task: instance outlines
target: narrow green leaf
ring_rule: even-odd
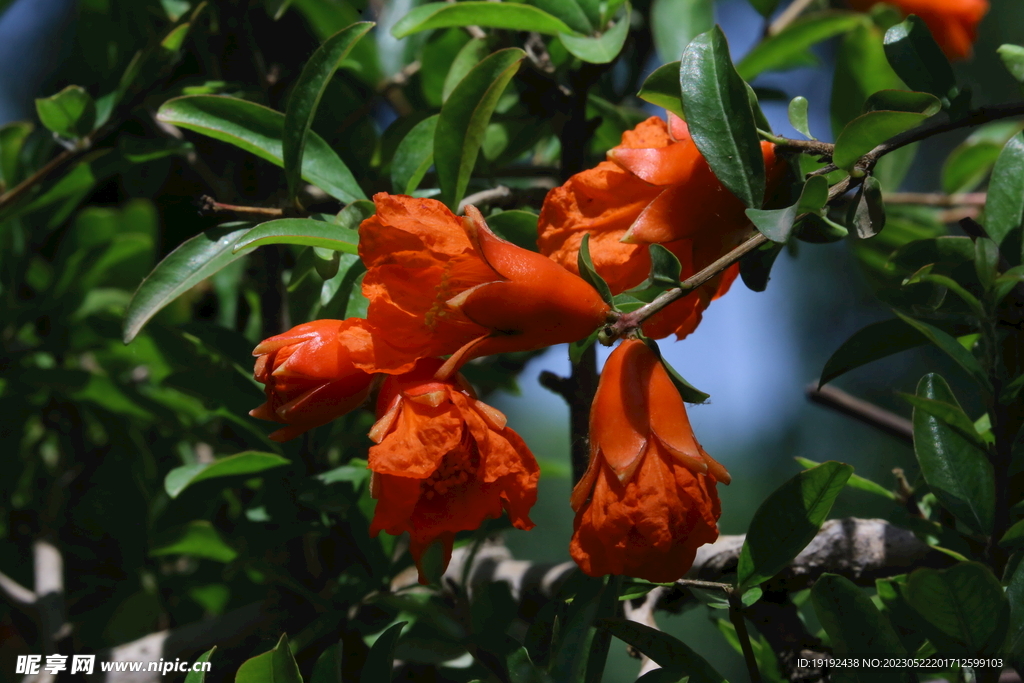
[[[996,49],[1007,69],[1018,82],[1024,83],[1024,47],[1017,45],[1009,44],[1005,44]]]
[[[474,0],[456,3],[434,2],[415,7],[393,26],[391,32],[394,37],[400,39],[418,32],[431,29],[474,25],[482,27],[536,32],[548,35],[573,34],[572,29],[561,20],[533,6],[516,3],[497,3]]]
[[[233,251],[235,243],[250,230],[250,223],[232,223],[210,229],[185,241],[160,262],[138,287],[125,313],[124,340],[126,344],[132,341],[146,323],[165,306],[195,285],[216,273],[246,253]]]
[[[238,553],[226,543],[209,521],[198,520],[168,531],[156,534],[153,540],[153,547],[149,553],[149,557],[184,554],[226,563],[234,560]]]
[[[606,64],[614,60],[621,51],[629,32],[631,9],[627,2],[625,13],[612,27],[599,36],[591,37],[584,37],[561,33],[559,37],[564,47],[574,56],[586,62],[598,64]]]
[[[984,388],[991,391],[991,385],[979,361],[952,336],[940,329],[934,326],[907,316],[897,311],[897,315],[903,320],[923,334],[931,342],[947,354],[966,371]]]
[[[585,234],[582,239],[578,253],[577,261],[578,269],[580,276],[590,284],[601,296],[603,300],[611,305],[613,298],[609,287],[605,280],[598,274],[594,266],[590,255],[589,246],[590,234]]]
[[[376,639],[367,655],[366,662],[360,675],[360,683],[389,683],[392,679],[392,670],[395,649],[403,627],[409,622],[401,621],[390,626]]]
[[[216,460],[212,462],[181,466],[171,470],[166,476],[164,484],[166,492],[173,499],[190,486],[204,480],[229,476],[255,474],[273,468],[289,464],[289,460],[277,454],[254,451],[247,451]]]
[[[442,103],[447,100],[453,90],[470,71],[488,55],[488,46],[486,38],[476,38],[467,42],[456,55],[445,77],[442,92]]]
[[[986,229],[989,235],[997,244],[1001,244],[1012,231],[1019,231],[1024,217],[1024,131],[1009,139],[998,156],[994,166],[985,205]]]
[[[230,97],[211,95],[194,95],[175,98],[164,103],[156,114],[159,120],[232,144],[278,166],[283,166],[282,146],[285,118],[283,114],[254,103]],[[302,162],[302,178],[345,203],[366,198],[351,172],[338,156],[318,134],[308,131]]]
[[[433,115],[421,121],[409,131],[398,146],[391,163],[391,178],[393,191],[402,194],[411,194],[416,190],[425,174],[433,164],[434,138],[438,115]]]
[[[864,112],[879,111],[893,111],[919,113],[931,116],[939,112],[942,106],[940,100],[930,93],[891,89],[877,91],[869,96],[865,102],[864,107]]]
[[[434,137],[434,162],[444,201],[452,209],[457,208],[465,192],[484,138],[484,134],[499,98],[518,69],[525,55],[524,51],[517,48],[507,48],[491,54],[472,69],[457,85],[443,106],[437,121]],[[499,3],[479,3],[497,7],[512,6]],[[450,7],[478,3],[459,3]]]
[[[857,236],[861,239],[867,239],[875,236],[885,227],[886,217],[881,184],[873,175],[865,178],[860,187],[850,207],[847,223],[855,229]]]
[[[337,643],[326,648],[317,659],[310,678],[310,683],[343,683],[341,676],[342,656],[342,651],[341,644]]]
[[[332,223],[305,218],[285,218],[263,223],[253,228],[242,236],[232,249],[236,252],[270,244],[292,244],[317,247],[353,254],[358,254],[358,233]]]
[[[974,423],[959,406],[942,400],[931,399],[916,395],[899,392],[899,396],[912,405],[914,409],[918,409],[943,422],[978,448],[984,451],[986,446]]]
[[[991,531],[994,515],[995,486],[993,469],[985,451],[977,444],[964,436],[945,421],[915,406],[913,415],[914,433],[914,446],[921,472],[931,491],[945,508],[976,533],[987,536]],[[934,372],[922,377],[916,392],[919,397],[942,402],[960,408],[959,404],[945,380]]]
[[[793,128],[805,136],[812,140],[817,139],[810,133],[808,122],[808,100],[802,96],[797,96],[789,103],[788,110],[788,118]]]
[[[558,634],[558,642],[552,645],[552,660],[549,670],[554,680],[576,683],[586,683],[591,656],[591,645],[597,639],[599,644],[606,644],[603,630],[599,641],[595,620],[611,616],[618,605],[618,589],[613,577],[593,578],[587,577],[583,582],[570,604],[562,626]]]
[[[749,208],[761,208],[765,187],[765,168],[753,113],[748,98],[746,85],[732,64],[726,39],[720,28],[716,27],[692,40],[683,55],[680,67],[680,79],[683,105],[692,138],[719,181]]]
[[[887,617],[881,613],[864,591],[847,578],[834,574],[824,572],[811,589],[811,596],[816,615],[827,633],[835,655],[906,656],[906,651]],[[859,682],[883,681],[893,683],[913,680],[909,669],[885,669],[860,672],[855,672],[854,679]]]
[[[774,242],[781,243],[787,242],[791,235],[797,215],[808,213],[820,213],[828,199],[828,180],[823,176],[811,176],[804,185],[797,203],[784,209],[769,210],[753,209],[746,209],[746,215],[760,232]]]
[[[239,668],[235,677],[235,683],[303,683],[292,654],[286,633],[282,635],[278,642],[272,650],[246,660]]]
[[[714,24],[714,0],[654,0],[651,6],[650,22],[653,39],[658,55],[664,63],[677,61],[688,44],[694,37],[713,28]],[[676,83],[679,78],[672,78]]]
[[[986,291],[991,290],[999,273],[1000,261],[1000,254],[998,245],[992,240],[987,238],[977,238],[975,242],[975,269],[979,279]]]
[[[206,670],[198,671],[193,669],[188,672],[185,679],[185,683],[205,683]],[[193,666],[197,664],[204,664],[208,662],[210,658],[217,648],[215,646],[205,652],[195,661]]]
[[[999,545],[1009,552],[1015,552],[1020,549],[1024,548],[1024,518],[1011,526],[999,541]]]
[[[951,97],[951,93],[955,87],[955,78],[950,64],[923,21],[917,16],[912,15],[904,21],[892,27],[886,32],[884,40],[885,53],[890,64],[896,73],[911,89],[930,93],[941,99]]]
[[[651,73],[644,82],[637,96],[641,99],[672,112],[681,118],[685,118],[683,110],[680,88],[679,73],[680,61],[675,61],[661,66]]]
[[[70,139],[79,139],[92,131],[96,121],[96,104],[87,91],[80,86],[70,85],[51,97],[35,99],[37,113],[43,126],[57,135]]]
[[[706,402],[710,397],[710,395],[701,391],[692,385],[670,364],[661,355],[659,350],[659,357],[670,378],[678,391],[685,402],[689,403],[700,404]]]
[[[529,0],[526,4],[532,5],[561,20],[572,30],[584,35],[588,35],[594,32],[594,26],[580,5],[576,0]]]
[[[871,111],[856,118],[848,124],[838,136],[833,154],[833,162],[837,167],[848,170],[852,169],[860,158],[882,143],[898,134],[914,128],[928,118],[927,114],[891,111]]]
[[[737,580],[740,589],[751,588],[774,576],[788,565],[816,535],[827,516],[837,496],[845,486],[854,469],[851,465],[829,461],[800,473],[782,485],[763,502],[756,512],[748,530],[738,563]]]
[[[599,620],[599,626],[611,633],[615,637],[632,646],[668,671],[669,680],[677,680],[688,675],[690,683],[726,683],[726,679],[711,666],[701,655],[673,636],[640,623],[623,619],[609,619]]]
[[[366,34],[375,24],[371,22],[358,22],[338,32],[322,44],[307,61],[292,91],[285,114],[282,144],[282,159],[289,196],[293,200],[297,190],[307,136],[310,130],[321,99],[331,79],[356,42]]]
[[[979,186],[991,170],[1003,148],[1011,138],[1021,130],[1021,123],[1017,121],[997,121],[978,128],[950,153],[943,165],[942,174],[942,183],[943,191],[949,194],[972,191]]]
[[[918,569],[909,575],[903,595],[912,608],[922,617],[927,634],[935,646],[948,654],[981,655],[1000,651],[1008,624],[1008,604],[999,581],[985,565],[977,562],[962,562],[947,569],[941,570],[926,568]]]
[[[852,474],[846,484],[850,488],[858,489],[867,492],[895,501],[897,498],[896,494],[892,491],[875,482],[856,474]],[[806,469],[809,469],[820,465],[821,463],[802,457],[794,457],[794,460]]]
[[[849,31],[865,22],[864,15],[857,13],[837,10],[810,13],[796,20],[780,32],[758,43],[737,65],[737,70],[742,78],[749,81],[765,71],[774,70],[783,70],[816,63],[815,58],[807,50],[820,42]]]

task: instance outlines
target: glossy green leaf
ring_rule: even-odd
[[[1005,646],[1010,662],[1018,671],[1024,668],[1024,556],[1019,553],[1010,560],[1010,566],[1007,571],[1008,579],[1006,583],[1006,596],[1010,609],[1010,615],[1009,626]]]
[[[815,63],[815,59],[808,53],[808,49],[820,42],[844,33],[864,23],[864,15],[856,13],[843,11],[822,11],[808,14],[794,21],[782,31],[758,43],[737,65],[737,70],[742,78],[749,81],[765,71],[788,69]]]
[[[977,128],[972,134],[952,151],[943,164],[942,175],[942,185],[943,191],[950,194],[971,191],[978,187],[989,173],[1006,143],[1021,130],[1021,123],[1017,121],[997,121]]]
[[[647,344],[655,351],[662,364],[683,400],[688,403],[700,404],[706,402],[710,397],[710,395],[701,391],[688,382],[664,357],[661,353],[660,349],[654,340],[647,340]]]
[[[232,223],[210,229],[185,241],[160,262],[138,287],[125,313],[124,338],[125,343],[131,342],[147,322],[164,307],[179,296],[245,254],[234,250],[235,243],[250,230],[250,224]]]
[[[185,683],[205,683],[205,676],[207,672],[204,670],[200,671],[190,670],[185,677]],[[217,648],[215,646],[202,654],[193,664],[204,664],[209,661],[210,658]]]
[[[517,48],[507,48],[491,54],[472,69],[459,83],[446,101],[438,117],[434,137],[434,162],[444,202],[451,208],[456,208],[464,195],[480,149],[488,123],[501,95],[519,67],[526,53]],[[496,3],[481,3],[494,6],[512,6]],[[461,5],[478,3],[457,3]]]
[[[438,115],[433,115],[421,121],[408,132],[396,150],[391,163],[391,178],[393,191],[402,194],[411,194],[417,189],[425,174],[433,164],[434,138]]]
[[[522,248],[533,251],[537,251],[538,215],[525,210],[510,210],[491,215],[487,218],[487,222],[494,232],[504,239]]]
[[[629,32],[631,9],[627,2],[625,14],[609,29],[599,36],[585,37],[566,34],[559,35],[563,45],[569,53],[586,62],[598,64],[606,64],[614,60],[621,51]]]
[[[955,86],[955,78],[950,64],[923,21],[917,16],[912,15],[901,23],[892,27],[886,32],[884,40],[885,55],[896,74],[913,90],[931,93],[940,99],[949,97]]]
[[[984,388],[991,390],[991,386],[987,376],[979,361],[952,336],[944,331],[932,325],[915,319],[897,312],[900,318],[923,334],[931,342],[947,354],[975,379]]]
[[[532,5],[561,20],[574,31],[584,35],[588,35],[594,32],[594,27],[581,5],[575,0],[529,0],[526,4]]]
[[[556,642],[552,642],[552,659],[549,670],[554,681],[570,681],[574,683],[589,683],[599,681],[601,677],[593,678],[597,668],[603,668],[603,661],[598,663],[592,649],[595,644],[605,652],[610,638],[605,630],[598,631],[597,620],[611,617],[618,608],[618,584],[616,577],[588,578],[581,577],[582,581],[568,609],[557,635]]]
[[[209,521],[198,520],[156,535],[153,540],[153,547],[149,552],[150,557],[185,554],[225,563],[230,562],[237,557],[237,552],[225,542]]]
[[[278,642],[272,650],[246,660],[239,668],[235,677],[235,683],[303,683],[291,650],[286,633],[282,635]]]
[[[92,131],[96,121],[96,105],[89,93],[82,86],[70,85],[51,97],[35,99],[36,111],[43,126],[57,135],[70,139],[77,139],[85,136]]]
[[[820,213],[828,200],[828,182],[824,176],[813,176],[807,180],[796,204],[786,208],[773,210],[747,209],[746,215],[760,232],[766,237],[774,242],[783,243],[789,240],[797,216],[806,213]]]
[[[852,474],[847,482],[848,487],[868,492],[894,501],[897,500],[896,494],[875,482],[856,474]],[[794,460],[798,462],[801,466],[807,469],[820,465],[822,463],[801,457],[794,457]]]
[[[817,139],[810,133],[808,122],[808,100],[802,96],[797,96],[790,101],[788,108],[788,118],[794,129],[810,139]]]
[[[285,218],[263,223],[253,228],[239,239],[233,248],[235,252],[252,249],[269,244],[292,244],[317,247],[353,254],[358,254],[358,233],[332,223],[305,218]]]
[[[977,562],[961,562],[947,569],[939,570],[928,568],[919,569],[909,574],[903,596],[923,620],[927,635],[936,647],[949,654],[978,655],[1000,652],[1008,622],[1008,605],[999,581],[985,565]]]
[[[895,111],[925,114],[930,116],[939,112],[942,106],[940,100],[930,93],[900,90],[881,90],[870,95],[865,102],[864,107],[865,112],[878,111]]]
[[[282,159],[289,196],[294,199],[297,190],[306,142],[321,99],[332,77],[354,45],[374,26],[374,22],[358,22],[340,31],[323,43],[308,60],[293,88],[285,114],[282,144]]]
[[[164,483],[165,489],[171,498],[175,498],[188,487],[203,480],[229,476],[255,474],[273,468],[289,464],[289,460],[273,453],[246,451],[234,455],[219,459],[209,463],[200,463],[178,467],[168,472]]]
[[[1012,44],[1004,44],[999,47],[997,51],[1007,69],[1014,78],[1019,82],[1024,83],[1024,47]]]
[[[987,238],[977,238],[975,242],[975,270],[979,280],[986,291],[992,289],[999,274],[1000,262],[1000,253],[998,245],[992,240]]]
[[[881,184],[874,176],[868,176],[863,181],[850,207],[847,223],[853,228],[860,239],[867,239],[875,236],[884,228],[886,217]]]
[[[833,162],[837,167],[848,170],[852,169],[861,157],[882,143],[898,134],[914,128],[928,118],[927,114],[908,112],[886,111],[872,111],[856,118],[847,125],[837,138],[833,155]]]
[[[20,154],[26,140],[34,128],[33,124],[26,122],[11,122],[0,127],[0,180],[5,188],[13,187],[20,179],[21,171]]]
[[[681,118],[685,118],[683,110],[680,90],[679,71],[680,62],[676,61],[662,65],[649,75],[643,84],[637,96],[643,100],[672,112]]]
[[[800,473],[786,482],[769,496],[758,508],[749,527],[741,553],[737,571],[738,587],[745,589],[758,585],[784,569],[816,535],[831,509],[836,498],[845,486],[853,471],[852,465],[829,461]]]
[[[156,114],[159,120],[232,144],[278,166],[283,166],[282,146],[285,118],[283,114],[254,103],[230,97],[210,95],[195,95],[175,98],[164,103]],[[345,203],[366,198],[351,172],[338,156],[318,134],[308,131],[302,162],[302,178]]]
[[[765,291],[770,277],[771,268],[783,248],[783,244],[769,242],[743,257],[740,261],[740,276],[746,286],[751,290],[757,292]]]
[[[989,534],[993,524],[995,488],[993,469],[985,451],[975,442],[967,438],[945,421],[922,409],[915,407],[913,416],[914,430],[914,447],[923,477],[941,504],[974,532],[984,535]],[[959,404],[945,380],[934,372],[922,377],[916,392],[919,397],[948,404],[959,409]]]
[[[966,414],[959,405],[942,400],[902,393],[898,394],[914,408],[940,420],[974,445],[981,450],[985,450],[986,446],[974,423]]]
[[[694,37],[711,29],[714,25],[714,0],[654,0],[651,6],[650,22],[651,30],[656,50],[662,61],[667,63],[677,61],[688,44]],[[678,77],[671,79],[678,82]]]
[[[602,619],[598,624],[617,638],[630,645],[654,661],[669,673],[669,680],[677,680],[688,675],[690,683],[726,683],[726,679],[711,666],[701,655],[673,636],[640,623],[623,619]]]
[[[409,622],[401,621],[392,625],[377,637],[367,655],[365,664],[360,675],[360,683],[386,683],[391,682],[395,648],[403,628]]]
[[[888,618],[880,612],[865,592],[848,579],[837,574],[823,573],[811,589],[811,597],[816,615],[827,633],[834,653],[840,655],[906,656],[906,651]],[[893,683],[913,680],[909,669],[866,669],[853,677],[859,682],[884,681]]]
[[[692,40],[681,59],[680,73],[683,107],[687,114],[690,135],[719,181],[749,208],[761,208],[765,189],[765,173],[764,162],[753,114],[748,98],[746,85],[732,64],[726,39],[720,28],[716,27]]]
[[[400,39],[418,32],[431,29],[474,25],[482,27],[536,32],[548,35],[569,34],[573,33],[572,29],[561,20],[531,5],[515,3],[495,3],[476,0],[455,3],[435,2],[418,6],[408,13],[393,26],[391,32],[394,37]]]
[[[985,206],[986,221],[985,226],[989,236],[1000,245],[1008,235],[1015,230],[1019,231],[1024,217],[1024,131],[1009,139],[998,156],[994,166]]]
[[[604,301],[611,304],[613,299],[610,289],[607,283],[597,272],[593,264],[589,249],[589,234],[585,234],[582,239],[578,253],[577,258],[578,271],[581,277],[589,283],[601,296]]]

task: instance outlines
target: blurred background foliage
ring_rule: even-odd
[[[99,122],[108,113],[117,130],[40,185],[31,198],[0,209],[0,435],[4,456],[0,481],[0,569],[25,585],[32,585],[31,543],[42,534],[57,539],[66,561],[66,603],[76,651],[96,651],[273,597],[305,674],[345,621],[344,641],[357,646],[413,606],[372,602],[357,619],[324,607],[324,595],[354,603],[411,562],[406,554],[392,561],[393,539],[364,535],[372,508],[363,478],[370,414],[354,413],[283,446],[265,438],[271,427],[247,416],[263,395],[251,378],[251,349],[259,340],[328,310],[337,318],[361,313],[357,269],[324,279],[320,255],[299,247],[263,248],[203,280],[164,308],[129,346],[122,342],[123,318],[133,292],[155,264],[188,239],[226,220],[196,207],[203,194],[230,205],[279,206],[285,197],[280,169],[229,144],[167,126],[154,113],[171,96],[229,93],[283,112],[291,85],[320,42],[359,19],[379,22],[369,39],[361,40],[329,83],[312,126],[355,175],[366,194],[392,189],[393,160],[404,135],[440,107],[447,70],[472,40],[461,28],[394,39],[388,31],[415,3],[336,0],[222,0],[205,5],[189,0],[11,0],[0,3],[0,174],[8,191],[76,141],[56,138],[38,122],[32,100],[80,84],[94,99]],[[896,466],[918,477],[911,447],[804,401],[803,387],[816,379],[829,355],[854,331],[888,315],[877,298],[873,254],[893,246],[886,234],[854,250],[841,243],[780,257],[767,292],[754,293],[739,286],[709,309],[700,330],[665,353],[689,380],[712,395],[712,403],[690,410],[695,430],[706,449],[733,472],[733,485],[722,489],[722,533],[742,533],[765,496],[800,469],[793,457],[852,463],[858,473],[889,486]],[[480,363],[468,373],[524,437],[544,467],[533,532],[506,531],[509,548],[522,560],[564,561],[571,527],[567,408],[535,382],[540,371],[568,368],[564,348]],[[523,167],[554,168],[560,157],[549,95],[524,75],[500,101],[469,192],[501,182],[518,189],[543,188]],[[585,163],[597,163],[625,130],[657,110],[634,97],[645,77],[670,56],[658,56],[650,2],[637,0],[624,53],[595,81],[587,115],[598,118]],[[815,47],[820,64],[754,80],[777,134],[796,136],[784,119],[785,103],[799,93],[811,99],[810,128],[830,140],[830,90],[839,39]],[[955,67],[979,104],[1002,101],[1018,88],[993,51],[1003,42],[1024,43],[1024,6],[1011,0],[994,0],[975,49],[977,58]],[[926,370],[958,377],[939,350],[923,347],[870,365],[837,381],[853,394],[908,417],[911,409],[894,392],[910,392]],[[742,659],[707,620],[723,616],[703,609],[660,618],[663,629],[683,638],[729,678],[744,678]],[[168,472],[249,451],[280,457],[264,475],[255,469],[193,484],[172,499],[164,485]],[[14,657],[37,651],[36,626],[0,601],[0,679],[14,681]],[[901,187],[917,192],[939,189],[944,159],[969,133],[957,130],[921,148]],[[764,22],[745,0],[723,0],[714,6],[737,59],[759,38]],[[431,663],[459,654],[431,641],[427,619],[399,642],[398,658]],[[849,488],[840,496],[832,516],[896,517],[898,505]],[[241,660],[274,644],[279,631],[256,634],[214,665],[211,681],[229,680]],[[604,681],[632,681],[637,665],[616,642]],[[903,221],[914,235],[941,234],[940,209],[925,209]],[[334,214],[341,206],[313,187],[301,196],[307,207]],[[554,45],[550,56],[560,69],[571,59]],[[167,37],[187,22],[187,37],[179,44]],[[483,50],[505,47],[499,34]],[[448,667],[452,681],[470,678]]]

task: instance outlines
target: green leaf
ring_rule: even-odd
[[[943,165],[942,174],[942,183],[943,191],[949,194],[972,191],[979,186],[991,170],[1003,148],[1011,138],[1022,129],[1019,121],[999,121],[980,127],[950,153]]]
[[[1024,47],[1017,45],[1009,44],[1005,44],[1000,46],[997,50],[1005,66],[1012,76],[1019,82],[1024,83]]]
[[[421,121],[409,131],[398,146],[391,163],[391,178],[393,191],[402,194],[413,194],[426,173],[433,164],[434,138],[438,115],[433,115]]]
[[[775,10],[778,4],[779,0],[749,0],[752,7],[760,13],[763,17],[768,18]]]
[[[875,482],[856,474],[852,474],[846,484],[850,488],[858,489],[867,492],[895,501],[897,498],[896,494]],[[821,463],[802,457],[794,457],[794,460],[806,469],[818,466]]]
[[[520,210],[511,210],[493,214],[487,218],[487,222],[494,232],[504,239],[522,248],[533,251],[537,250],[537,241],[539,216],[528,211]]]
[[[794,231],[795,236],[800,240],[816,244],[823,244],[837,242],[847,237],[849,233],[846,227],[830,219],[827,215],[811,213],[801,220]]]
[[[699,404],[706,402],[710,397],[710,395],[701,391],[692,385],[680,375],[676,369],[667,362],[658,349],[658,354],[663,366],[669,375],[680,395],[685,402]],[[653,344],[653,340],[649,343]]]
[[[242,236],[233,247],[234,253],[270,244],[292,244],[317,247],[352,254],[358,254],[358,232],[332,223],[306,218],[285,218],[266,222],[256,226]]]
[[[771,210],[751,209],[746,209],[746,215],[760,232],[773,242],[784,243],[789,240],[797,215],[808,213],[820,213],[828,200],[828,180],[823,176],[813,176],[806,181],[797,203],[784,209]]]
[[[989,238],[977,238],[975,242],[975,256],[974,260],[976,273],[980,282],[986,291],[991,290],[999,273],[1000,259],[999,246]]]
[[[782,244],[770,242],[743,257],[740,261],[740,275],[745,285],[751,290],[757,292],[764,291],[770,278],[771,269],[777,257],[783,248]]]
[[[194,95],[175,98],[164,103],[156,114],[159,120],[232,144],[278,166],[283,166],[282,147],[285,119],[283,114],[254,103],[230,97],[211,95]],[[366,198],[351,172],[338,156],[318,134],[308,131],[302,162],[302,178],[345,203]]]
[[[864,23],[865,19],[862,14],[843,11],[824,11],[809,14],[797,19],[782,31],[758,43],[739,63],[736,68],[742,78],[749,81],[765,71],[774,70],[783,70],[816,63],[815,59],[807,50],[822,41],[847,32]]]
[[[946,509],[977,534],[986,535],[991,533],[994,515],[995,486],[993,469],[984,450],[943,420],[915,406],[913,415],[915,452],[924,478],[932,492]],[[943,402],[959,409],[959,404],[945,380],[935,373],[929,373],[919,382],[916,394],[921,398]]]
[[[811,589],[811,596],[816,614],[829,637],[834,653],[840,655],[906,656],[906,651],[887,617],[881,613],[864,591],[847,578],[834,574],[824,572]],[[860,670],[855,672],[854,679],[860,682],[883,681],[891,682],[912,680],[909,670],[904,669]]]
[[[917,16],[912,15],[904,21],[892,27],[886,32],[884,40],[885,54],[894,71],[912,90],[930,93],[941,99],[951,97],[955,86],[955,78],[950,64],[923,21]]]
[[[654,0],[651,6],[650,23],[653,40],[659,57],[664,62],[677,61],[688,44],[694,37],[713,28],[714,24],[714,0]],[[678,67],[672,80],[678,82]]]
[[[861,157],[882,143],[898,134],[914,128],[928,118],[927,114],[909,112],[887,111],[871,111],[856,118],[845,127],[837,138],[833,154],[833,164],[842,169],[851,170]]]
[[[680,73],[683,107],[687,114],[690,135],[719,181],[749,208],[761,208],[765,191],[765,167],[753,113],[748,98],[746,85],[732,64],[726,39],[720,28],[716,27],[692,40],[681,59]]]
[[[975,381],[987,390],[991,391],[991,385],[979,361],[952,336],[940,329],[929,324],[907,316],[897,311],[897,315],[903,320],[923,334],[932,343],[948,355],[973,377]]]
[[[1019,554],[1010,561],[1011,568],[1007,570],[1008,579],[1006,589],[1006,597],[1010,607],[1010,619],[1006,642],[1006,651],[1009,656],[1010,663],[1018,670],[1024,669],[1024,557]]]
[[[310,678],[310,683],[342,683],[341,673],[342,659],[343,658],[341,644],[339,643],[326,648],[317,659]]]
[[[467,42],[456,55],[445,77],[442,92],[442,103],[447,100],[453,90],[470,71],[488,55],[488,46],[486,38],[476,38]]]
[[[584,35],[588,35],[594,32],[594,27],[587,15],[576,0],[530,0],[526,3],[534,6],[563,21],[572,30]]]
[[[986,229],[989,235],[997,244],[1001,244],[1010,233],[1019,230],[1024,218],[1024,131],[1009,139],[999,154],[994,166],[985,205]]]
[[[865,102],[864,107],[864,112],[879,111],[893,111],[919,113],[931,116],[939,112],[942,108],[941,101],[933,95],[923,92],[890,89],[877,91],[869,96]]]
[[[810,132],[808,124],[808,100],[802,96],[797,96],[789,103],[788,110],[788,118],[793,128],[805,136],[812,140],[816,139]]]
[[[444,104],[437,120],[434,138],[434,162],[444,201],[452,209],[457,208],[464,194],[477,159],[488,123],[501,95],[516,72],[526,53],[518,48],[507,48],[491,54],[478,64],[460,81]],[[469,2],[447,6],[454,7],[469,4],[484,4],[496,7],[513,7],[511,4]]]
[[[748,589],[765,581],[784,569],[816,535],[832,507],[833,503],[854,471],[852,466],[832,461],[823,464],[800,473],[782,485],[763,502],[756,512],[748,530],[738,563],[737,580],[740,589]]]
[[[850,207],[847,223],[854,228],[859,239],[867,239],[875,236],[884,228],[886,217],[881,184],[874,176],[868,176],[863,181]]]
[[[27,138],[34,128],[33,124],[26,122],[13,122],[0,126],[0,180],[5,188],[13,187],[21,178],[21,169],[20,154]]]
[[[972,443],[978,448],[984,451],[986,447],[985,443],[975,426],[974,422],[969,418],[959,405],[954,404],[941,400],[931,399],[920,396],[899,392],[899,396],[912,405],[914,409],[923,411],[932,417],[937,418],[953,429],[960,435]]]
[[[392,679],[392,670],[395,648],[403,628],[408,622],[403,620],[392,625],[377,637],[367,655],[365,664],[360,675],[360,683],[389,683]]]
[[[302,683],[302,679],[290,648],[286,633],[282,635],[278,642],[272,650],[246,660],[239,668],[235,677],[235,683]]]
[[[92,131],[96,121],[96,105],[89,93],[82,86],[70,85],[51,97],[35,99],[37,113],[43,126],[57,135],[69,139],[80,139]]]
[[[837,53],[830,108],[831,128],[835,137],[852,120],[863,113],[866,100],[871,94],[880,90],[902,88],[903,84],[889,66],[882,43],[882,32],[871,23],[867,22],[854,28],[842,38]]]
[[[297,189],[307,136],[310,131],[321,99],[332,77],[352,48],[375,24],[371,22],[358,22],[340,31],[331,37],[318,48],[306,63],[292,91],[285,114],[282,144],[282,159],[289,196],[294,199]]]
[[[184,683],[205,683],[205,670],[200,671],[190,670],[187,674]],[[210,658],[217,648],[215,646],[203,653],[193,664],[204,664],[209,661]]]
[[[239,553],[224,542],[220,535],[209,521],[197,520],[180,527],[155,535],[152,548],[149,553],[149,557],[184,554],[226,563],[234,560]]]
[[[160,262],[138,287],[125,313],[124,340],[126,344],[132,341],[147,322],[164,307],[197,284],[246,254],[233,251],[234,244],[251,229],[249,223],[232,223],[210,229],[185,241]]]
[[[164,484],[165,489],[171,498],[177,498],[180,493],[193,484],[208,479],[230,476],[255,474],[273,468],[289,464],[289,460],[277,454],[254,451],[246,451],[208,463],[200,463],[178,467],[168,472]]]
[[[676,61],[659,67],[646,78],[637,96],[641,99],[672,112],[681,118],[685,118],[681,99],[679,75],[680,62]]]
[[[928,568],[918,569],[909,575],[903,594],[908,603],[924,620],[925,632],[936,647],[949,654],[981,655],[1000,651],[1008,624],[1008,605],[999,581],[985,565],[977,562],[962,562],[947,569],[939,570]]]
[[[689,675],[689,683],[726,683],[726,679],[711,666],[701,655],[673,636],[640,623],[623,619],[609,619],[601,619],[597,624],[617,638],[632,646],[658,664],[668,672],[669,680],[677,680]]]
[[[589,240],[590,236],[589,233],[583,236],[578,253],[577,259],[578,271],[581,277],[589,283],[601,296],[606,303],[612,304],[613,298],[609,286],[605,281],[597,272],[594,266],[590,255],[589,246]]]
[[[629,32],[631,9],[627,2],[625,14],[609,29],[599,36],[593,37],[584,37],[567,34],[563,34],[559,36],[563,45],[569,53],[586,62],[598,64],[606,64],[614,60],[621,51]]]
[[[1009,552],[1015,552],[1020,549],[1024,548],[1024,518],[1011,526],[999,541],[999,545]]]
[[[437,2],[420,5],[409,12],[393,26],[391,32],[394,37],[400,39],[418,32],[437,28],[458,27],[474,25],[482,27],[536,32],[547,35],[572,34],[572,29],[561,20],[533,6],[516,3],[497,3],[474,0],[453,3]]]

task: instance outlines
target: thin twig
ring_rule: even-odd
[[[264,221],[287,217],[296,217],[308,215],[306,212],[302,212],[290,207],[286,208],[262,207],[234,205],[218,202],[207,194],[199,198],[199,210],[202,215],[222,215],[226,214],[242,219]]]
[[[489,204],[497,200],[505,199],[512,196],[512,192],[507,186],[499,185],[499,186],[477,192],[466,197],[459,203],[458,212],[461,213],[467,205],[482,205]]]
[[[36,594],[31,590],[25,587],[4,573],[0,571],[0,592],[4,595],[15,605],[22,608],[34,605],[36,601]]]
[[[901,204],[920,205],[949,208],[956,207],[982,207],[986,204],[987,193],[981,192],[948,194],[936,193],[895,192],[884,195],[884,202],[888,204]]]
[[[794,0],[769,26],[767,30],[767,35],[772,36],[776,35],[786,28],[802,14],[815,0]]]
[[[913,426],[910,421],[896,414],[853,396],[837,388],[829,386],[819,388],[813,383],[806,387],[806,396],[810,401],[858,420],[890,435],[909,445],[913,445]]]
[[[733,590],[728,594],[730,620],[736,630],[750,678],[752,683],[761,683],[761,676],[753,650],[743,614],[743,608],[741,596],[737,591]]]

